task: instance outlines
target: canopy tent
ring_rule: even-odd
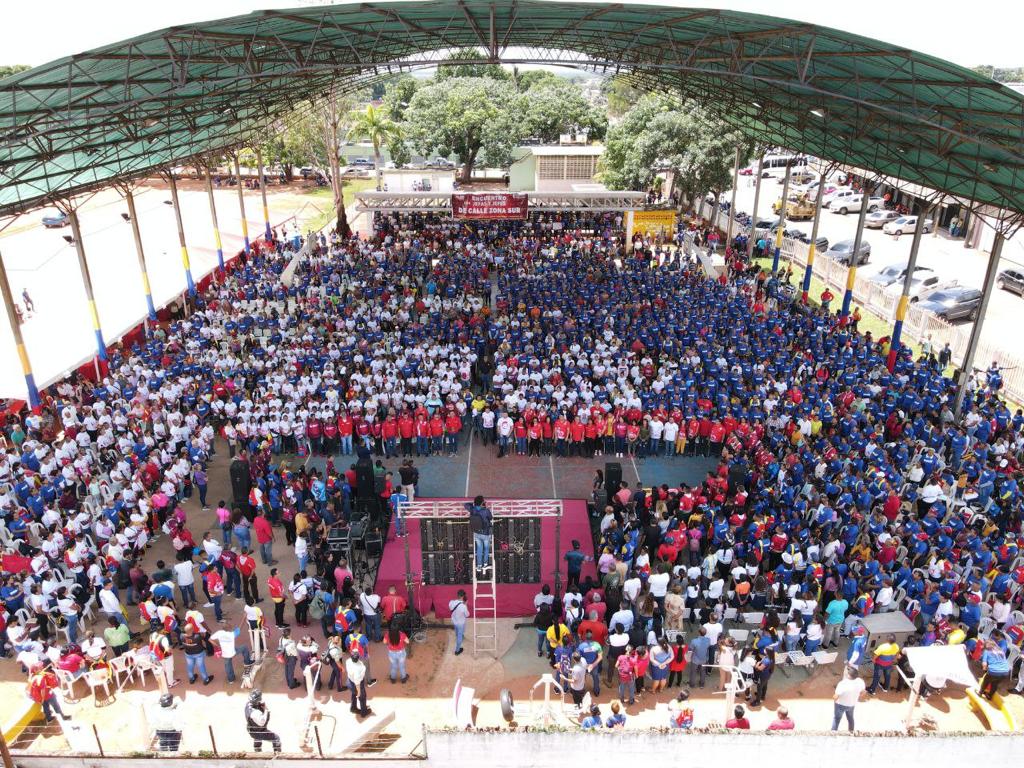
[[[909,646],[902,649],[917,677],[922,677],[932,685],[939,688],[939,681],[947,681],[975,689],[979,683],[969,667],[964,644],[952,645]]]
[[[397,72],[433,66],[456,50],[475,49],[481,62],[561,64],[621,75],[641,88],[699,100],[757,142],[805,152],[1001,209],[1016,223],[1024,210],[1024,96],[966,69],[904,48],[812,24],[724,10],[601,3],[545,2],[541,0],[434,0],[427,2],[337,5],[263,11],[218,21],[175,26],[49,63],[0,81],[0,215],[21,212],[53,200],[234,148],[267,132],[274,121],[290,114],[305,100],[332,90],[349,91]]]

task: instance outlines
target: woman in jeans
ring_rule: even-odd
[[[340,635],[335,635],[330,638],[326,652],[326,656],[329,661],[330,675],[327,687],[329,691],[335,687],[336,682],[338,693],[343,693],[347,687],[344,674],[344,651],[342,645],[342,639]]]
[[[206,649],[202,636],[196,634],[191,626],[186,626],[181,640],[186,658],[188,678],[190,683],[195,683],[198,674],[202,679],[204,685],[208,685],[214,677],[208,674],[205,663]]]
[[[389,678],[393,684],[398,678],[403,684],[407,682],[406,661],[407,654],[406,647],[409,642],[409,638],[395,626],[391,626],[388,631],[386,639],[389,661]]]
[[[236,507],[231,517],[232,531],[238,542],[239,547],[244,550],[251,550],[251,524],[247,517],[245,517],[239,508]]]

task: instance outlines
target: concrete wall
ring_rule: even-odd
[[[531,153],[524,156],[520,159],[515,160],[511,165],[509,171],[509,192],[535,191],[536,187],[536,174],[537,160]]]
[[[314,759],[307,757],[236,756],[232,757],[155,757],[163,765],[178,768],[227,768],[234,766],[257,768],[285,765],[315,768],[351,768],[359,764],[381,768],[405,768],[413,761],[428,768],[513,768],[565,768],[566,764],[602,766],[679,765],[682,759],[687,768],[721,768],[722,764],[816,766],[838,760],[842,765],[911,768],[939,768],[968,760],[973,765],[1006,765],[1013,754],[1024,746],[1024,737],[989,735],[965,736],[888,737],[835,735],[816,733],[767,734],[762,732],[702,734],[637,731],[617,732],[428,732],[424,740],[425,759],[419,756],[353,756],[349,759]],[[67,754],[44,756],[14,752],[14,764],[20,768],[157,768],[153,757],[84,757]]]
[[[936,737],[851,737],[844,735],[746,733],[705,734],[634,732],[600,733],[578,731],[550,733],[475,732],[471,733],[427,733],[426,743],[428,763],[447,768],[477,768],[483,758],[489,768],[521,768],[525,766],[564,766],[568,757],[573,765],[615,766],[678,765],[684,757],[686,768],[720,768],[726,762],[732,765],[779,765],[802,766],[827,764],[829,758],[839,759],[843,765],[898,766],[902,768],[936,768],[969,759],[972,765],[1005,764],[1012,754],[1024,746],[1024,736]]]

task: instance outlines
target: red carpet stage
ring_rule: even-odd
[[[471,572],[472,538],[469,534],[468,515],[458,519],[407,519],[408,539],[395,538],[393,523],[388,535],[376,580],[376,592],[383,595],[393,585],[403,597],[407,594],[405,541],[409,546],[409,559],[416,609],[422,614],[434,613],[439,618],[449,618],[448,604],[462,588],[472,601]],[[545,582],[554,589],[556,516],[505,519],[498,513],[495,517],[495,552],[497,579],[497,616],[502,617],[521,617],[534,615],[533,599]],[[571,549],[572,540],[579,541],[583,552],[592,559],[583,565],[583,577],[596,575],[592,540],[586,501],[576,499],[563,501],[560,527],[559,566],[563,591],[567,580],[567,569],[563,554]],[[417,501],[466,501],[470,499],[417,499]]]

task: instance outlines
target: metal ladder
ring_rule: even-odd
[[[481,653],[488,653],[497,654],[497,623],[495,566],[492,534],[492,546],[490,550],[490,556],[488,578],[484,579],[478,579],[478,573],[474,562],[472,570],[473,629],[474,657]]]

